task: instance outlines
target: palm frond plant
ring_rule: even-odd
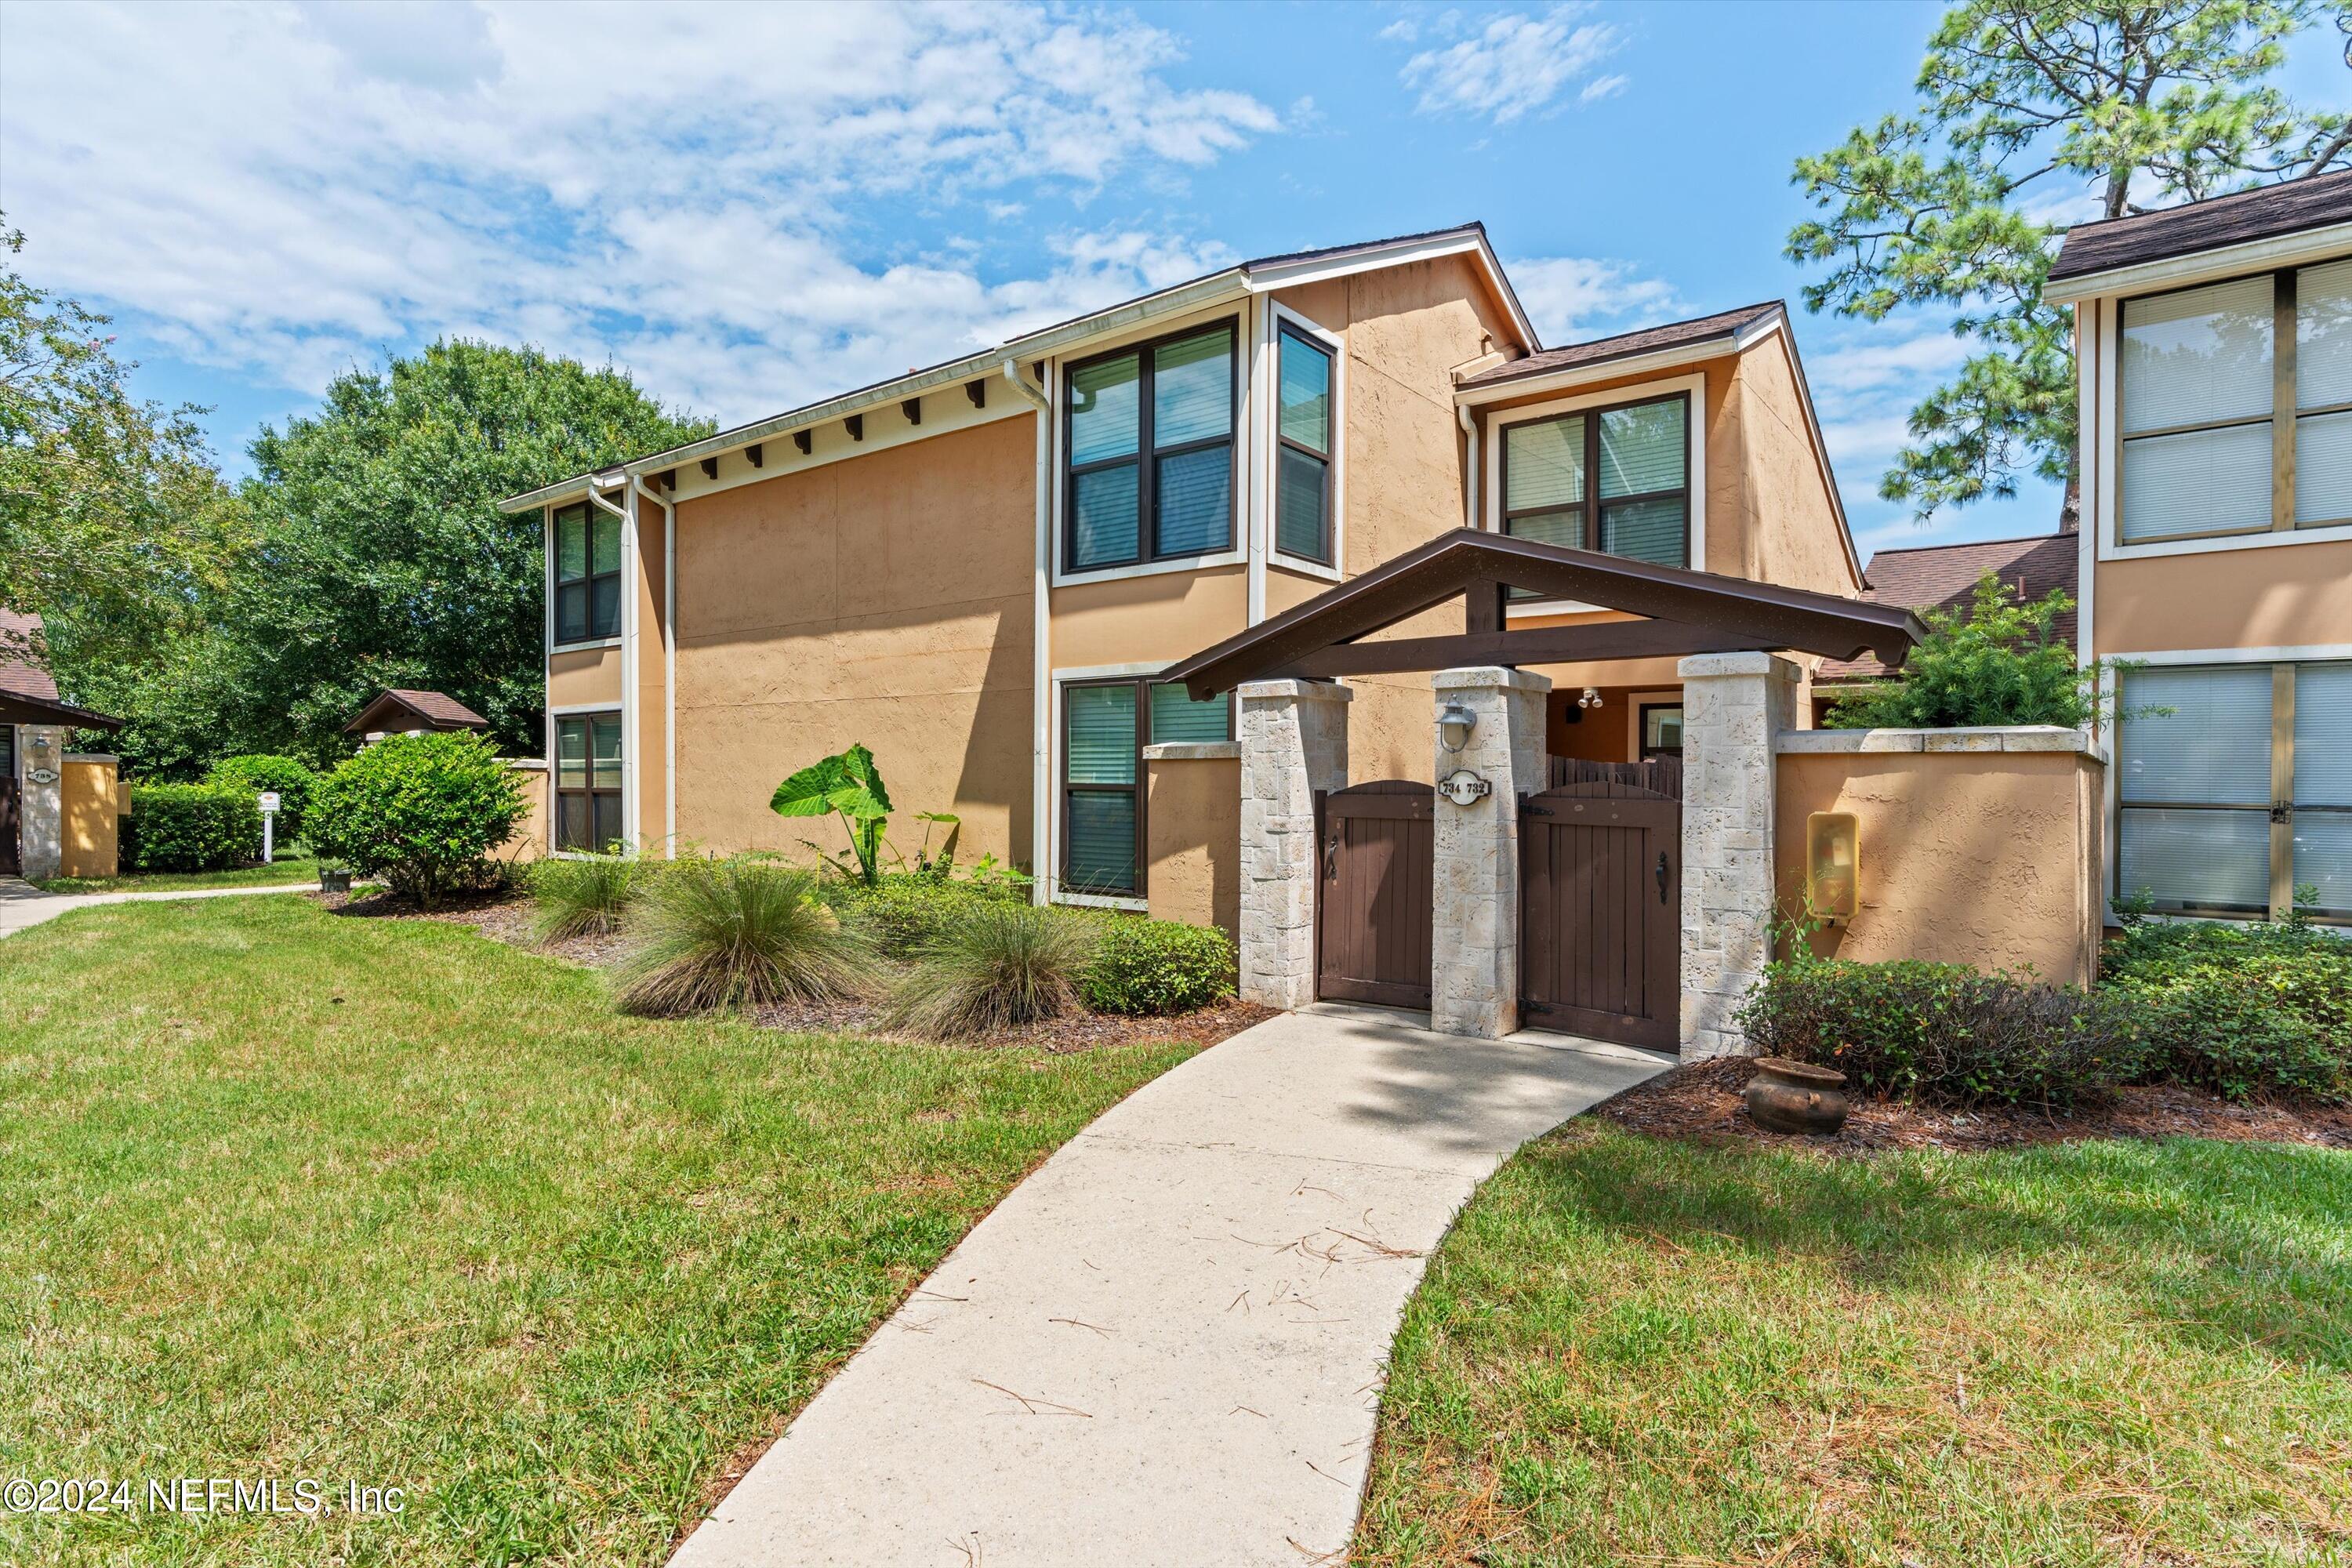
[[[542,943],[576,936],[606,934],[618,929],[627,906],[649,877],[651,868],[635,858],[601,854],[538,861],[528,872],[528,886],[535,906],[532,931]]]
[[[814,874],[770,860],[743,858],[681,859],[653,879],[632,907],[627,922],[630,943],[617,970],[618,1004],[625,1012],[648,1016],[673,1016],[798,1000],[831,1000],[861,994],[872,984],[874,963],[866,945],[820,900]]]
[[[969,1037],[1063,1016],[1079,1005],[1079,980],[1094,951],[1097,937],[1091,922],[1057,910],[996,900],[975,900],[919,951],[914,966],[894,989],[887,1014],[890,1024],[935,1038]]]

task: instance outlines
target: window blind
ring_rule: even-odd
[[[1327,456],[1330,451],[1329,411],[1330,360],[1327,353],[1286,331],[1280,337],[1279,393],[1279,435]]]
[[[1510,510],[1576,504],[1583,500],[1584,419],[1580,416],[1507,426],[1505,510]],[[1575,523],[1576,539],[1547,542],[1580,543],[1581,523]],[[1516,527],[1511,531],[1529,537],[1542,537]]]
[[[1130,685],[1071,687],[1065,691],[1068,712],[1066,776],[1071,784],[1132,784],[1135,781],[1137,737],[1134,688]]]
[[[2296,276],[2296,394],[2298,408],[2311,408],[2352,402],[2352,260],[2303,270]]]
[[[618,718],[600,719],[593,721],[592,727],[592,785],[598,790],[622,788],[622,726]]]
[[[1674,399],[1605,411],[1601,417],[1601,495],[1605,498],[1680,489],[1684,482],[1685,448],[1684,400]]]
[[[1076,892],[1117,893],[1129,891],[1135,887],[1137,828],[1135,798],[1132,793],[1072,791],[1067,797],[1066,887]]]
[[[1233,425],[1233,374],[1230,332],[1223,327],[1161,345],[1154,351],[1153,440],[1161,448],[1228,435]]]
[[[2124,802],[2267,805],[2271,798],[2272,673],[2268,665],[2193,668],[2146,668],[2123,675],[2120,704],[2128,715],[2119,726],[2120,797]],[[2132,713],[2149,706],[2169,709],[2169,713]]]
[[[1669,499],[1607,504],[1601,510],[1601,548],[1606,552],[1656,563],[1679,566],[1685,563],[1684,504],[1680,499]]]
[[[1075,482],[1073,530],[1076,559],[1078,563],[1132,559],[1139,552],[1139,497],[1133,464],[1129,463],[1078,475]]]
[[[2296,669],[2294,722],[2294,800],[2296,805],[2352,806],[2352,663],[2304,664]]]
[[[587,762],[588,747],[587,726],[584,721],[566,720],[558,722],[557,783],[559,788],[580,789],[587,787]]]
[[[1277,546],[1284,552],[1328,563],[1332,552],[1326,516],[1326,463],[1286,445],[1279,448],[1277,463]]]
[[[2267,415],[2272,407],[2273,279],[2264,276],[2125,302],[2121,366],[2123,429],[2126,433]]]
[[[1152,742],[1223,742],[1232,738],[1229,732],[1229,694],[1221,694],[1204,702],[1193,701],[1181,683],[1155,683],[1150,689],[1150,739]]]
[[[2295,423],[2296,473],[2295,481],[2296,521],[2301,525],[2352,521],[2352,411],[2330,415],[2299,416]]]
[[[587,529],[584,510],[576,510],[558,513],[556,521],[558,549],[558,581],[573,581],[586,576],[589,571]]]
[[[2123,446],[2122,536],[2125,541],[2267,530],[2271,524],[2272,426],[2267,422],[2127,441]]]
[[[1155,555],[1165,556],[1205,553],[1225,549],[1231,542],[1232,454],[1229,445],[1223,444],[1157,459],[1158,489],[1154,504]]]
[[[1080,465],[1135,453],[1139,440],[1139,358],[1131,353],[1076,368],[1070,374],[1071,405],[1069,463]]]
[[[2332,917],[2352,916],[2352,813],[2297,815],[2294,830],[2294,883],[2314,888],[2316,912]]]
[[[2119,890],[2128,898],[2147,891],[2163,904],[2252,912],[2267,910],[2269,904],[2269,819],[2265,811],[2213,811],[2126,808],[2119,816]]]

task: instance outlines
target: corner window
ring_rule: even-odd
[[[1154,742],[1227,741],[1231,739],[1230,694],[1196,703],[1181,684],[1120,679],[1066,683],[1063,688],[1064,723],[1061,786],[1062,845],[1059,887],[1068,893],[1137,897],[1142,895],[1145,822],[1141,750]]]
[[[1331,405],[1332,355],[1328,349],[1286,324],[1278,334],[1278,422],[1276,543],[1281,552],[1327,565],[1333,564],[1331,500]]]
[[[1688,564],[1688,395],[1507,426],[1503,431],[1502,480],[1504,531],[1514,536],[1674,566]]]
[[[556,759],[555,847],[604,854],[626,842],[622,817],[622,724],[619,713],[560,718],[556,720]]]
[[[555,553],[555,641],[559,644],[601,639],[619,634],[621,519],[585,502],[556,511],[553,521]]]
[[[1235,332],[1228,322],[1119,351],[1071,367],[1066,381],[1065,565],[1067,570],[1088,570],[1221,552],[1233,542]]]

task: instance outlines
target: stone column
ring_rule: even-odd
[[[1696,656],[1679,660],[1683,689],[1685,778],[1682,839],[1681,1048],[1685,1059],[1740,1053],[1747,1045],[1732,1016],[1769,959],[1769,925],[1774,907],[1775,735],[1795,725],[1795,699],[1801,672],[1792,663],[1769,653],[1754,652]]]
[[[1449,669],[1433,676],[1435,714],[1457,702],[1476,719],[1462,752],[1449,752],[1434,721],[1432,731],[1437,780],[1465,768],[1488,781],[1489,792],[1467,805],[1456,805],[1441,792],[1434,807],[1433,1029],[1444,1033],[1498,1039],[1519,1027],[1519,794],[1540,791],[1545,785],[1547,677],[1510,668],[1486,667]]]
[[[58,876],[61,862],[63,826],[62,788],[66,731],[56,726],[23,726],[18,732],[18,762],[22,780],[19,805],[20,866],[24,879],[40,880]]]
[[[1331,683],[1286,679],[1244,683],[1236,689],[1241,759],[1239,994],[1247,1001],[1293,1010],[1315,1000],[1315,923],[1320,862],[1315,830],[1314,794],[1347,787],[1349,773],[1348,714],[1352,690]]]

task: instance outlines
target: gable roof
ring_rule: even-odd
[[[1496,257],[1482,222],[1475,222],[1386,238],[1257,258],[1020,334],[1001,343],[830,396],[677,447],[646,454],[592,474],[580,474],[501,501],[501,510],[516,512],[579,494],[592,482],[601,489],[621,484],[627,475],[677,467],[930,390],[996,374],[1003,363],[1047,355],[1066,344],[1137,321],[1302,282],[1334,270],[1361,270],[1456,254],[1471,254],[1494,287],[1498,301],[1530,350],[1540,347],[1537,333]]]
[[[1760,302],[1685,321],[1660,325],[1535,353],[1463,380],[1462,390],[1481,389],[1500,384],[1720,341],[1727,352],[1743,333],[1774,317],[1786,315],[1782,301]]]
[[[488,729],[488,721],[442,692],[407,689],[386,689],[344,727],[344,733],[390,732],[420,728],[429,730]]]
[[[124,727],[121,720],[61,701],[41,643],[43,625],[40,616],[0,608],[0,724],[34,724],[115,731]]]
[[[1989,571],[2030,603],[2058,590],[2078,596],[2080,535],[2062,533],[2024,538],[1878,551],[1868,566],[1864,598],[1873,603],[1899,606],[1922,613],[1963,608],[1971,601],[1976,583]],[[1874,657],[1828,660],[1816,670],[1816,683],[1882,679],[1890,670]],[[2076,637],[2077,612],[2070,609],[2055,619],[2053,637],[2071,647]]]
[[[2156,212],[2079,224],[2069,228],[2048,275],[2053,283],[2352,221],[2352,170],[2294,179]]]

